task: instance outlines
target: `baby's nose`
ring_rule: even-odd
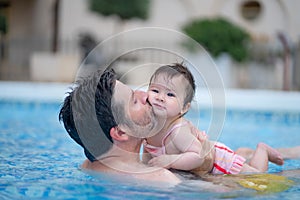
[[[159,93],[158,95],[157,93],[157,98],[158,100],[163,102],[165,98],[164,94],[163,93]]]

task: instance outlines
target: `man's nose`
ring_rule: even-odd
[[[147,103],[148,93],[145,93],[147,92],[136,90],[138,91],[135,91],[137,98],[143,103],[141,104],[146,104]]]

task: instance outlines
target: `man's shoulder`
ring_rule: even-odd
[[[101,171],[109,171],[109,168],[104,165],[100,162],[96,161],[92,162],[87,159],[88,160],[85,160],[81,166],[81,169],[86,170]]]
[[[91,163],[87,158],[82,164],[81,167],[83,169],[88,169],[88,168]]]
[[[167,182],[173,185],[179,184],[180,180],[180,179],[170,171],[166,169],[157,167],[150,167],[142,165],[139,165],[135,167],[128,171],[129,170],[119,170],[111,168],[108,167],[100,162],[92,162],[88,160],[85,160],[81,166],[82,170],[89,170],[108,173],[113,173],[127,175],[140,179],[147,181],[152,181]]]
[[[167,182],[168,182],[175,185],[181,182],[179,178],[167,169],[154,167],[150,167],[148,171],[148,172],[138,175],[144,179],[152,181]]]

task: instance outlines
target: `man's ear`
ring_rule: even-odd
[[[124,141],[128,140],[128,134],[127,136],[126,132],[123,131],[122,128],[118,127],[112,127],[110,130],[110,134],[113,139],[116,140],[120,141]]]
[[[191,103],[187,103],[183,108],[181,111],[181,114],[186,114],[184,113],[188,112],[189,108],[190,110]]]

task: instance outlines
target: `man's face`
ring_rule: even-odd
[[[125,114],[129,119],[132,123],[131,131],[132,136],[144,138],[149,136],[150,132],[154,129],[157,123],[154,114],[152,107],[147,100],[148,96],[147,92],[139,91],[134,91],[129,87],[119,81],[116,81],[113,97],[115,101],[123,105],[125,110]]]

